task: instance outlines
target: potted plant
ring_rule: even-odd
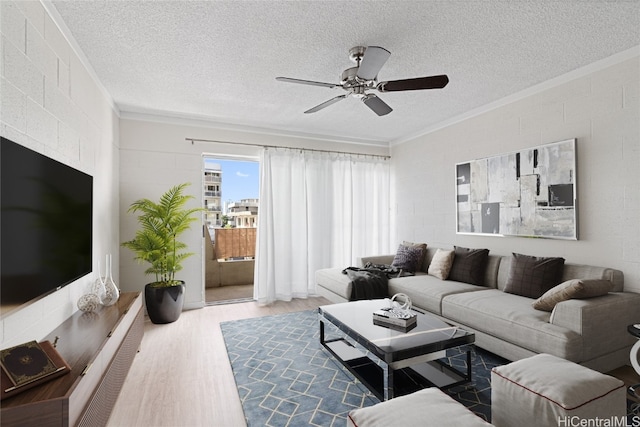
[[[132,203],[127,212],[139,213],[138,222],[141,226],[133,239],[121,244],[135,253],[135,260],[140,263],[147,262],[151,265],[144,273],[155,277],[155,281],[145,285],[145,301],[148,315],[152,322],[158,324],[170,323],[176,321],[179,317],[183,307],[185,285],[184,281],[175,279],[175,274],[182,269],[181,262],[194,253],[185,252],[187,245],[179,240],[179,236],[190,228],[192,222],[197,220],[196,213],[202,211],[202,208],[185,208],[185,204],[194,196],[183,195],[183,191],[190,183],[184,183],[173,187],[163,194],[157,203],[148,199],[141,199]]]

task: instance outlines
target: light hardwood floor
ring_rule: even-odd
[[[166,426],[176,427],[185,426],[242,427],[246,424],[220,328],[220,322],[313,309],[331,303],[323,297],[305,299],[296,299],[290,302],[277,302],[268,306],[260,306],[254,302],[209,306],[202,309],[185,311],[176,322],[164,325],[155,325],[145,320],[145,331],[140,351],[135,358],[112,413],[108,426],[151,426],[155,427]]]
[[[220,328],[220,322],[313,309],[330,302],[322,297],[303,300],[299,299],[288,302],[277,302],[269,306],[260,306],[254,302],[209,306],[202,309],[183,312],[179,320],[168,325],[155,325],[146,320],[141,349],[134,361],[108,423],[108,427],[140,426],[151,427],[176,426],[242,427],[246,424]],[[609,373],[625,381],[628,385],[640,382],[640,379],[629,365]]]

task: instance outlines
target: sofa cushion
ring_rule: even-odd
[[[560,283],[562,275],[564,262],[564,258],[554,257],[538,257],[514,253],[512,259],[505,289],[504,291],[510,293],[531,298],[538,298],[548,290]]]
[[[352,290],[352,281],[347,275],[342,273],[343,269],[341,268],[329,268],[327,269],[320,269],[315,272],[315,279],[317,284],[343,298],[349,300]]]
[[[420,246],[407,246],[400,244],[392,262],[392,266],[409,272],[414,272],[419,271],[424,255],[424,249]]]
[[[413,306],[430,312],[436,314],[441,314],[441,301],[444,296],[462,292],[468,292],[487,289],[469,284],[447,281],[443,281],[433,276],[430,276],[423,273],[419,273],[414,276],[390,279],[388,285],[389,294],[403,293],[409,295],[412,301]]]
[[[463,247],[455,246],[455,255],[448,279],[477,285],[484,285],[485,279],[484,279],[489,253],[489,249],[471,249]]]
[[[443,280],[447,279],[453,262],[454,255],[454,251],[451,250],[437,249],[436,253],[433,258],[428,268],[428,274]]]
[[[531,304],[535,309],[547,311],[552,311],[555,306],[560,302],[572,299],[582,299],[605,295],[613,289],[613,283],[607,280],[587,280],[573,279],[562,283],[549,290]]]
[[[580,362],[582,358],[582,339],[578,333],[562,327],[549,323],[551,313],[534,309],[531,305],[532,300],[493,289],[477,287],[480,291],[452,294],[444,297],[442,303],[442,316],[473,329],[490,335],[536,353],[548,353],[574,361]]]

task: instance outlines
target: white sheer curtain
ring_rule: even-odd
[[[358,257],[389,252],[389,161],[378,157],[317,152],[301,150],[268,148],[263,151],[261,162],[260,207],[259,211],[256,262],[254,281],[254,298],[263,305],[278,300],[289,300],[315,294],[314,271],[328,267],[346,267],[355,264]]]

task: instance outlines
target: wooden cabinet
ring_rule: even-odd
[[[144,331],[144,317],[140,293],[123,293],[117,303],[96,313],[87,313],[77,312],[63,323],[44,339],[53,342],[59,337],[56,348],[71,367],[72,372],[5,400],[1,404],[0,420],[2,426],[94,426],[105,425],[108,419],[142,339]]]

